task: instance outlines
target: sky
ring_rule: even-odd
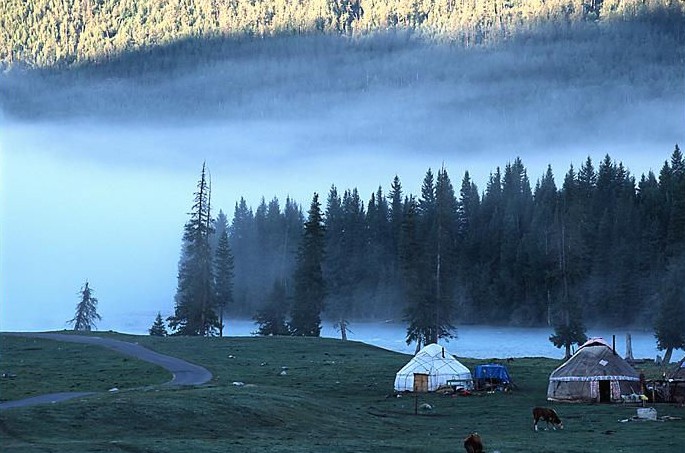
[[[533,185],[550,164],[559,185],[571,163],[577,168],[589,154],[597,164],[607,152],[637,176],[652,169],[657,173],[677,143],[685,143],[685,92],[676,80],[655,81],[667,87],[652,96],[653,78],[608,81],[597,74],[561,77],[523,71],[515,50],[471,57],[438,49],[411,49],[389,56],[370,55],[354,67],[336,68],[340,87],[328,84],[332,72],[321,67],[335,64],[335,56],[305,55],[282,77],[265,57],[241,63],[249,68],[215,66],[210,73],[199,70],[163,80],[162,86],[142,87],[124,80],[112,85],[109,81],[61,88],[52,106],[43,86],[47,114],[37,119],[21,118],[4,106],[0,114],[0,331],[63,329],[74,314],[80,288],[87,279],[95,290],[103,326],[117,330],[107,319],[124,319],[127,314],[171,315],[181,237],[203,160],[211,171],[213,205],[230,216],[241,195],[255,209],[261,198],[290,197],[307,208],[315,191],[325,197],[332,183],[340,190],[356,187],[366,202],[380,185],[387,194],[392,178],[398,174],[406,193],[418,194],[425,170],[445,166],[457,190],[467,169],[482,192],[489,173],[521,156]],[[122,99],[113,116],[93,106]],[[259,73],[277,80],[262,87]],[[189,114],[186,107],[195,101],[201,108]],[[666,78],[674,76],[670,67],[659,73]],[[230,101],[238,85],[243,95]]]

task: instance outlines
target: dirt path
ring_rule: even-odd
[[[201,385],[211,380],[212,376],[208,370],[202,367],[177,358],[158,353],[137,344],[108,338],[49,333],[4,333],[4,335],[12,335],[75,343],[92,344],[112,349],[120,353],[161,366],[173,374],[173,379],[163,385],[170,386]],[[92,395],[95,392],[63,392],[61,393],[47,394],[21,400],[0,403],[0,410],[33,405],[51,403]]]

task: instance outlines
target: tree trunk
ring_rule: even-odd
[[[571,355],[571,343],[566,343],[565,346],[565,360],[566,360],[570,359]]]
[[[442,226],[440,223],[438,226],[438,242],[437,246],[436,269],[436,285],[435,328],[433,334],[432,342],[437,344],[439,337],[439,327],[440,323],[439,314],[439,309],[441,301],[441,284],[440,280],[441,272],[441,236]]]
[[[634,360],[632,348],[632,341],[631,334],[627,332],[626,337],[626,351],[624,359],[629,360],[627,361],[632,361]]]
[[[669,366],[673,351],[673,347],[668,347],[666,350],[663,360],[663,362],[662,362],[664,367],[668,367],[668,364]]]
[[[340,321],[341,341],[347,341],[347,335],[346,328],[347,330],[346,320],[342,319]]]

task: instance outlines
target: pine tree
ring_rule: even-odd
[[[212,232],[211,205],[211,185],[207,176],[206,166],[203,162],[201,176],[198,182],[190,217],[184,228],[182,256],[179,264],[178,283],[174,315],[168,318],[169,325],[176,335],[207,336],[214,335],[219,325],[216,310],[216,302],[211,251],[209,239]]]
[[[161,316],[161,313],[158,313],[153,324],[149,330],[149,335],[154,336],[161,336],[163,337],[168,335],[165,324]]]
[[[475,260],[473,274],[475,278],[474,291],[474,305],[481,320],[492,322],[504,322],[509,321],[508,317],[510,312],[506,306],[501,303],[497,289],[498,275],[501,264],[502,218],[503,207],[502,202],[502,182],[500,169],[498,166],[495,173],[491,173],[483,196],[478,214],[475,231],[478,231],[478,238],[475,244]]]
[[[407,209],[405,216],[403,250],[403,263],[404,277],[410,285],[408,293],[408,303],[404,319],[408,322],[406,342],[417,341],[417,349],[424,345],[437,342],[439,335],[436,329],[439,317],[438,306],[438,296],[439,290],[436,286],[440,275],[439,269],[440,263],[438,248],[437,219],[437,207],[434,174],[429,167],[424,177],[421,189],[421,195],[416,205],[411,199],[405,203]]]
[[[285,287],[282,282],[276,281],[268,298],[266,305],[262,309],[258,310],[253,319],[258,326],[257,335],[266,336],[287,335],[290,333],[286,321],[286,317],[288,309],[287,302],[287,297]]]
[[[295,260],[301,239],[303,226],[305,220],[300,206],[294,201],[287,196],[283,213],[284,221],[283,243],[284,241],[283,255],[280,257],[281,265],[280,279],[284,282],[287,294],[289,290],[288,277],[294,268]]]
[[[321,316],[325,294],[325,283],[323,278],[322,265],[324,257],[324,228],[319,197],[315,192],[308,214],[308,218],[305,224],[302,240],[298,254],[294,279],[294,292],[290,326],[291,334],[299,336],[319,336],[321,328]]]
[[[338,275],[338,286],[341,291],[336,315],[339,319],[354,314],[355,306],[354,307],[355,292],[360,290],[368,281],[372,277],[373,273],[369,271],[371,267],[369,250],[367,241],[368,233],[366,226],[366,217],[363,203],[356,188],[344,192],[342,200],[342,227],[342,241],[343,255],[339,258],[342,262],[342,274]],[[371,306],[373,302],[369,301],[367,306]],[[358,316],[364,316],[364,313],[359,313]]]
[[[534,194],[534,202],[530,233],[525,238],[529,262],[525,278],[529,281],[530,291],[529,312],[533,312],[540,321],[545,318],[550,322],[550,315],[553,297],[558,291],[559,273],[557,265],[559,224],[558,219],[558,196],[551,165],[536,186]]]
[[[453,338],[456,330],[452,324],[454,309],[455,288],[458,274],[457,258],[458,220],[458,205],[453,186],[446,169],[443,167],[438,171],[435,188],[436,213],[434,230],[435,236],[434,250],[430,253],[433,263],[435,295],[435,323],[433,342],[437,342],[441,338]]]
[[[654,327],[658,350],[665,350],[664,363],[669,364],[674,349],[685,349],[685,287],[682,283],[685,279],[685,255],[677,262],[672,264],[664,281],[660,293],[661,303],[659,305]]]
[[[399,248],[403,219],[404,208],[403,203],[402,187],[398,176],[396,175],[393,179],[388,197],[389,222],[388,227],[390,231],[387,243],[388,245],[387,257],[388,261],[388,268],[390,269],[392,282],[395,286],[400,287],[401,271]],[[396,297],[395,305],[401,308],[401,298]]]
[[[671,156],[671,163],[670,198],[669,217],[667,235],[667,251],[670,257],[674,257],[679,255],[685,251],[685,159],[677,144]]]
[[[498,298],[505,309],[509,320],[518,324],[526,322],[536,322],[538,314],[530,311],[526,305],[529,301],[530,290],[526,272],[529,265],[529,258],[530,250],[525,249],[526,243],[524,239],[529,232],[533,202],[532,193],[526,170],[520,158],[517,157],[514,162],[506,166],[503,178],[502,187],[501,241],[499,251],[500,266],[499,271],[496,275]]]
[[[580,319],[579,314],[576,312],[571,313],[567,312],[566,322],[562,322],[555,325],[555,333],[548,338],[557,348],[565,347],[565,359],[571,358],[571,346],[574,344],[580,345],[587,341],[586,330]]]
[[[228,219],[225,213],[221,209],[213,223],[213,230],[210,236],[210,244],[213,255],[216,253],[217,248],[219,240],[224,231],[229,232]]]
[[[458,205],[457,217],[458,221],[457,230],[458,258],[458,268],[457,275],[463,289],[461,297],[460,315],[465,322],[473,318],[475,311],[474,301],[477,297],[480,274],[478,266],[479,254],[478,240],[480,233],[477,222],[480,208],[480,199],[477,187],[471,180],[469,172],[466,171],[462,180]]]
[[[89,287],[89,283],[87,280],[79,292],[81,299],[79,303],[77,304],[75,317],[67,322],[73,324],[73,330],[78,331],[90,331],[95,328],[95,320],[101,320],[100,316],[97,312],[97,307],[98,299],[93,296],[94,291]]]
[[[219,239],[215,255],[215,268],[214,272],[215,278],[216,310],[217,309],[219,318],[218,322],[219,336],[223,336],[223,331],[225,326],[223,320],[225,309],[233,303],[233,276],[234,262],[229,243],[227,230],[224,229]]]
[[[476,220],[476,218],[480,204],[480,200],[477,187],[471,180],[469,172],[466,170],[460,190],[460,197],[458,207],[458,232],[461,240],[464,241],[472,231],[473,225]]]
[[[252,301],[258,299],[258,295],[253,289],[254,276],[257,272],[257,262],[255,257],[257,248],[254,213],[242,196],[238,202],[236,202],[229,235],[231,249],[234,259],[234,313],[244,316],[252,312]],[[261,280],[260,287],[265,283]]]
[[[411,204],[405,217],[403,251],[403,269],[405,278],[408,284],[408,306],[405,312],[405,318],[409,325],[407,329],[407,342],[417,341],[417,348],[421,344],[435,343],[441,338],[452,338],[453,334],[452,318],[456,272],[457,204],[452,185],[445,169],[441,168],[434,183],[433,171],[428,170],[424,178],[416,217]]]
[[[579,305],[576,284],[580,278],[583,265],[583,248],[580,244],[581,240],[580,223],[579,218],[582,214],[579,209],[592,194],[581,188],[583,183],[580,184],[572,165],[565,177],[561,192],[559,196],[559,206],[558,211],[559,227],[557,244],[551,243],[552,247],[556,247],[558,265],[556,271],[551,271],[553,281],[558,281],[558,290],[556,291],[554,304],[550,302],[548,306],[547,321],[554,326],[555,333],[548,338],[558,348],[565,347],[565,358],[571,357],[571,345],[576,344],[582,344],[587,340],[585,333],[586,329],[582,321],[582,312]],[[585,167],[586,179],[592,164],[588,158]]]
[[[326,253],[323,266],[324,278],[326,282],[327,309],[334,317],[341,316],[345,311],[342,306],[348,305],[348,301],[342,299],[350,294],[349,288],[350,278],[348,271],[349,263],[347,259],[349,251],[345,249],[345,237],[344,213],[341,199],[336,186],[332,185],[329,191],[326,204],[325,221],[325,247]]]
[[[408,324],[406,339],[407,345],[416,342],[416,352],[431,341],[431,327],[434,319],[427,296],[425,281],[421,272],[424,267],[421,260],[420,246],[418,230],[418,207],[413,195],[404,200],[404,209],[399,248],[404,290],[407,302],[405,310],[405,320]]]

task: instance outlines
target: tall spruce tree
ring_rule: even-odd
[[[294,279],[294,288],[293,303],[289,327],[292,335],[301,336],[319,336],[321,329],[321,314],[323,308],[325,293],[325,284],[322,269],[322,264],[324,257],[324,235],[325,231],[318,194],[315,193],[308,212],[308,218],[305,223],[302,241],[298,253]]]
[[[403,203],[403,197],[402,186],[398,176],[396,174],[391,184],[390,191],[388,195],[389,202],[388,206],[389,214],[389,226],[390,232],[388,240],[389,254],[388,252],[389,267],[392,273],[393,280],[396,285],[400,287],[401,266],[400,262],[399,249],[400,239],[402,228],[404,208]]]
[[[486,322],[507,322],[510,311],[501,300],[497,290],[499,281],[498,276],[501,264],[501,255],[500,251],[502,239],[502,180],[499,166],[494,173],[490,174],[482,199],[476,223],[479,233],[475,245],[476,251],[475,256],[473,293],[474,307],[480,319]]]
[[[479,229],[477,224],[480,205],[480,199],[477,187],[472,181],[469,172],[466,171],[462,180],[458,209],[457,241],[458,245],[458,270],[457,274],[462,288],[460,311],[460,315],[464,321],[470,321],[474,319],[475,309],[474,301],[477,297],[478,280],[480,275],[478,264],[478,255],[479,251],[478,242]]]
[[[213,222],[213,230],[210,236],[210,246],[213,254],[215,255],[218,244],[220,238],[224,231],[229,231],[228,219],[225,213],[220,208],[219,212]]]
[[[229,240],[234,259],[234,298],[235,304],[231,312],[239,316],[246,316],[253,312],[251,304],[253,300],[258,299],[259,295],[254,289],[254,277],[257,273],[257,262],[256,258],[258,247],[256,239],[255,219],[253,211],[242,196],[239,201],[235,203],[234,213],[230,229]],[[263,280],[258,283],[263,286]]]
[[[175,301],[175,314],[168,318],[169,325],[176,335],[205,336],[210,336],[215,334],[219,326],[219,322],[217,317],[211,249],[209,241],[213,229],[211,214],[211,184],[208,178],[206,166],[203,162],[200,180],[198,182],[189,219],[184,228],[182,253],[179,266],[177,291]]]
[[[534,310],[538,316],[542,315],[546,318],[548,325],[551,325],[551,310],[554,298],[558,292],[559,282],[558,249],[559,245],[558,196],[551,165],[536,186],[534,194],[534,207],[530,233],[527,237],[527,241],[533,245],[529,251],[531,258],[528,278],[531,283],[532,300],[531,304],[535,305]]]
[[[90,331],[96,327],[95,322],[102,319],[97,312],[97,307],[98,299],[93,296],[94,291],[90,288],[88,280],[86,281],[79,292],[80,300],[77,305],[74,318],[67,322],[73,324],[73,330],[78,331]]]
[[[425,268],[422,263],[420,245],[420,236],[418,230],[418,205],[413,196],[408,196],[403,203],[404,208],[403,219],[399,246],[403,285],[406,301],[405,315],[404,319],[408,324],[406,338],[407,345],[416,342],[416,351],[431,341],[431,328],[434,318],[433,313],[426,289],[426,281],[422,272]]]
[[[672,257],[677,256],[685,252],[685,159],[677,144],[671,156],[671,175],[669,191],[671,195],[671,200],[669,212],[669,220],[667,234],[667,253]]]
[[[661,303],[659,305],[654,327],[658,350],[665,350],[664,363],[669,364],[674,349],[685,349],[685,287],[682,283],[685,279],[685,254],[676,262],[672,263],[663,282],[660,294]]]
[[[327,306],[333,317],[341,316],[344,311],[342,298],[349,295],[348,283],[350,276],[345,272],[348,266],[347,255],[344,244],[344,216],[341,198],[335,185],[332,185],[329,191],[326,204],[325,219],[325,246],[326,254],[323,267],[324,277],[326,282]]]
[[[572,344],[580,344],[586,341],[585,328],[582,319],[582,312],[579,302],[576,285],[580,278],[584,261],[582,253],[580,224],[578,220],[581,213],[580,208],[587,196],[579,187],[579,181],[572,165],[565,177],[559,204],[559,226],[558,241],[556,245],[558,266],[555,274],[558,279],[558,286],[553,303],[548,307],[547,314],[548,323],[554,326],[555,332],[548,339],[558,348],[565,347],[565,358],[570,358]]]
[[[434,231],[435,237],[434,249],[430,254],[434,263],[434,279],[436,310],[433,341],[437,342],[440,338],[453,338],[455,334],[455,329],[453,325],[455,288],[457,282],[458,270],[457,242],[458,238],[458,205],[453,186],[446,170],[443,166],[438,172],[436,180],[435,191],[436,210]]]
[[[530,290],[526,273],[530,251],[525,249],[526,243],[524,239],[529,231],[533,202],[532,192],[526,170],[520,158],[517,157],[514,162],[506,165],[502,183],[501,241],[499,249],[500,268],[497,277],[498,299],[507,313],[508,321],[518,324],[530,322],[535,323],[535,314],[530,312],[527,306]]]
[[[215,279],[216,309],[218,313],[218,320],[219,336],[223,336],[224,326],[224,315],[226,308],[233,303],[233,278],[234,262],[229,243],[227,229],[224,228],[219,238],[214,261],[215,267],[214,271]]]
[[[417,348],[421,344],[435,343],[441,338],[452,338],[454,328],[451,322],[453,314],[454,286],[456,279],[457,204],[453,188],[446,171],[443,167],[439,172],[435,181],[432,171],[428,170],[424,178],[418,209],[416,228],[417,235],[411,231],[416,227],[409,223],[405,225],[406,233],[414,234],[414,238],[407,234],[404,246],[404,266],[405,276],[412,285],[411,294],[406,312],[406,319],[409,325],[407,329],[407,342],[417,341]],[[408,212],[409,222],[413,221],[413,213]],[[417,246],[417,254],[407,248]]]

